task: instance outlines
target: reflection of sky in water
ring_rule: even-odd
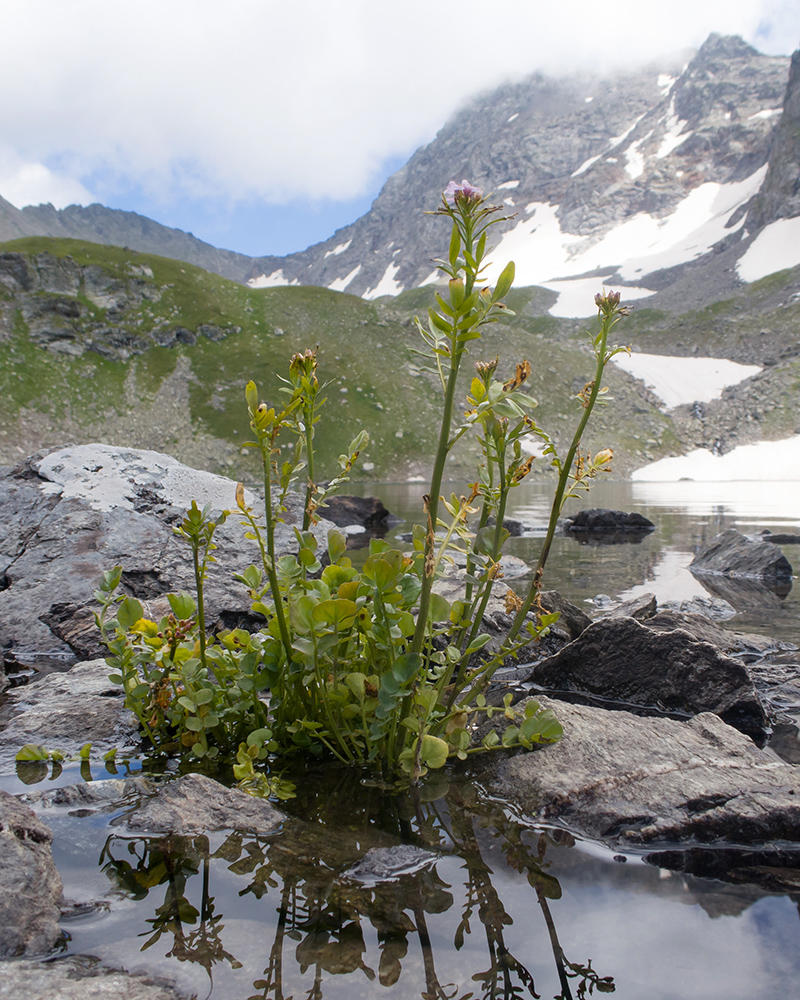
[[[761,528],[775,525],[800,526],[800,502],[798,498],[798,484],[790,482],[672,482],[651,483],[636,482],[631,484],[631,498],[634,504],[674,509],[690,517],[705,517],[723,514],[731,518],[746,531],[749,524]]]
[[[611,861],[611,853],[595,845],[587,849],[547,846],[545,871],[559,880],[562,895],[547,902],[566,960],[584,965],[589,959],[599,976],[614,976],[618,1000],[751,1000],[754,996],[793,996],[800,970],[798,906],[785,896],[764,896],[752,887],[727,885],[663,871],[632,857],[626,865]],[[239,969],[222,960],[212,969],[214,1000],[240,1000],[264,994],[252,985],[262,979],[275,936],[283,883],[277,874],[261,899],[244,892],[253,872],[231,872],[229,862],[217,857],[209,863],[209,888],[216,912],[222,914],[221,944],[242,964]],[[209,979],[201,966],[165,957],[174,942],[169,933],[143,953],[154,913],[164,898],[164,886],[155,886],[144,899],[112,898],[110,910],[70,921],[71,953],[89,952],[112,964],[167,977],[202,998],[209,995]],[[544,914],[525,875],[509,867],[497,836],[478,830],[477,837],[494,892],[511,920],[503,926],[503,942],[509,953],[532,973],[538,994],[550,998],[560,991]],[[469,871],[462,856],[442,856],[435,871],[454,900],[449,908],[425,914],[438,983],[458,985],[457,998],[472,990],[478,998],[482,987],[471,979],[491,966],[485,931],[476,904],[460,951],[453,946],[462,917]],[[382,997],[419,998],[427,986],[418,934],[409,930],[400,979],[390,988],[379,983],[380,944],[375,926],[362,916],[363,965],[375,973],[373,980],[362,968],[341,976],[323,972],[321,995],[331,1000]],[[56,823],[58,861],[65,876],[66,897],[95,900],[109,891],[109,882],[94,864],[106,834],[99,823],[61,815]],[[283,940],[283,996],[308,996],[314,982],[314,965],[302,973],[296,956],[305,931]],[[188,879],[186,897],[198,911],[201,907],[202,871]],[[395,890],[402,909],[413,917],[406,882]],[[226,838],[215,833],[209,845],[212,853]],[[523,839],[535,845],[536,835],[528,831]],[[296,841],[286,846],[290,852],[300,847]]]
[[[659,560],[653,569],[652,575],[641,584],[632,587],[617,595],[623,601],[634,598],[646,593],[653,593],[659,603],[689,599],[698,596],[708,597],[708,593],[699,580],[694,577],[687,567],[694,557],[693,553],[665,549],[660,553]]]

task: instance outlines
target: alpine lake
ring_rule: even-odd
[[[622,854],[565,829],[536,825],[513,814],[482,780],[480,768],[437,771],[416,793],[390,794],[348,769],[318,764],[286,768],[284,775],[296,783],[297,797],[277,805],[302,822],[308,836],[258,835],[232,831],[191,837],[136,837],[121,824],[122,814],[77,815],[50,808],[43,817],[55,832],[53,850],[67,899],[75,903],[64,923],[66,953],[95,956],[108,965],[162,977],[188,996],[218,1000],[409,998],[428,1000],[575,998],[612,993],[621,1000],[733,1000],[796,995],[800,978],[800,870],[781,870],[782,891],[771,891],[739,865],[734,879],[695,877],[660,866],[653,850]],[[725,529],[800,533],[797,483],[681,483],[603,483],[565,512],[596,506],[640,512],[655,522],[656,530],[625,544],[583,544],[570,537],[557,537],[544,582],[590,614],[610,603],[652,591],[661,603],[698,596],[725,597],[738,611],[725,625],[800,645],[800,586],[783,593],[717,578],[695,579],[687,568],[695,552]],[[521,486],[508,516],[542,529],[508,541],[507,552],[535,563],[550,505],[545,486]],[[408,532],[420,509],[421,484],[367,486],[399,519],[387,537]],[[65,764],[58,775],[48,770],[39,788],[109,777],[99,764]],[[776,727],[771,746],[785,759],[800,766],[799,714],[794,723]],[[116,765],[118,776],[149,770],[144,758]],[[371,848],[393,860],[385,868],[361,863]],[[4,776],[0,786],[13,793],[32,789],[16,776]],[[800,547],[786,546],[783,551],[797,570]],[[800,653],[783,651],[784,663],[799,662]]]

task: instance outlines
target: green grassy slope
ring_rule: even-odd
[[[23,315],[32,302],[55,294],[43,291],[22,292],[0,282],[0,463],[11,463],[40,447],[93,440],[162,450],[192,464],[246,478],[255,476],[252,454],[240,446],[250,437],[242,391],[248,378],[256,379],[266,400],[278,400],[279,381],[293,352],[319,345],[320,378],[331,381],[317,443],[324,471],[362,426],[373,436],[363,456],[368,468],[362,478],[398,479],[425,474],[434,448],[439,411],[436,381],[421,371],[413,313],[424,314],[433,293],[430,288],[416,289],[377,303],[315,287],[251,289],[184,263],[122,249],[70,240],[31,238],[0,245],[0,255],[21,254],[33,269],[40,254],[97,269],[126,289],[137,274],[147,273],[147,296],[135,296],[117,309],[103,308],[84,282],[71,296],[80,306],[80,317],[72,322],[70,354],[35,342]],[[555,295],[541,288],[513,289],[508,302],[518,315],[492,327],[471,354],[474,360],[500,355],[500,374],[510,373],[515,362],[526,356],[533,366],[529,392],[539,400],[538,421],[558,439],[566,439],[578,416],[578,403],[572,398],[593,373],[584,323],[555,319],[546,313]],[[752,286],[737,300],[678,317],[641,309],[617,328],[621,342],[633,341],[641,350],[682,353],[701,343],[700,353],[728,354],[733,335],[738,353],[749,350],[754,328],[769,322],[776,328],[765,337],[778,348],[787,341],[787,329],[800,318],[797,305],[780,307],[780,277]],[[694,429],[661,412],[640,385],[613,370],[607,378],[614,402],[599,412],[586,448],[615,447],[615,473],[622,474],[650,459],[685,451]],[[104,323],[136,338],[141,346],[128,357],[103,356],[85,347]],[[238,331],[216,341],[199,335],[195,342],[159,347],[150,339],[160,330],[180,327],[193,333],[203,324]],[[455,474],[469,479],[474,456],[468,447],[459,454]],[[781,415],[791,406],[787,399],[778,407]]]

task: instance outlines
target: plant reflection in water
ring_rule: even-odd
[[[539,997],[529,964],[507,948],[505,933],[512,920],[493,880],[486,844],[501,851],[507,866],[528,878],[542,914],[558,975],[561,1000],[614,992],[614,978],[597,973],[591,963],[569,962],[559,943],[551,903],[562,896],[558,880],[547,872],[546,847],[564,840],[560,831],[532,832],[509,818],[499,806],[480,801],[473,785],[459,785],[434,802],[382,796],[379,842],[397,844],[397,836],[416,846],[417,869],[401,866],[392,875],[365,876],[352,842],[345,847],[317,822],[289,820],[283,833],[264,837],[233,832],[212,852],[207,836],[109,837],[102,853],[102,868],[123,894],[138,900],[164,886],[164,898],[148,922],[143,951],[172,936],[167,956],[204,967],[213,990],[213,967],[224,961],[233,969],[241,968],[233,933],[223,944],[224,924],[210,891],[211,864],[224,864],[232,874],[250,879],[238,896],[277,899],[277,920],[263,976],[255,980],[249,1000],[289,1000],[301,977],[313,970],[313,980],[303,988],[307,1000],[321,1000],[326,985],[331,995],[343,995],[330,978],[359,972],[386,989],[400,982],[403,964],[423,972],[422,1000],[525,1000]],[[482,930],[489,962],[485,971],[466,971],[462,983],[441,983],[437,974],[434,941],[441,941],[441,930],[429,931],[429,921],[456,905],[452,889],[437,873],[438,857],[461,858],[466,876],[453,946],[470,962],[477,952],[475,936]],[[368,965],[364,929],[370,924],[378,943],[377,971]],[[190,902],[200,892],[200,909]],[[411,996],[409,983],[403,995]]]

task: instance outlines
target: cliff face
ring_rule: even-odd
[[[792,58],[783,106],[783,113],[776,127],[769,158],[769,164],[764,184],[748,215],[747,224],[752,229],[757,229],[781,218],[792,218],[800,215],[800,51],[796,51]]]

